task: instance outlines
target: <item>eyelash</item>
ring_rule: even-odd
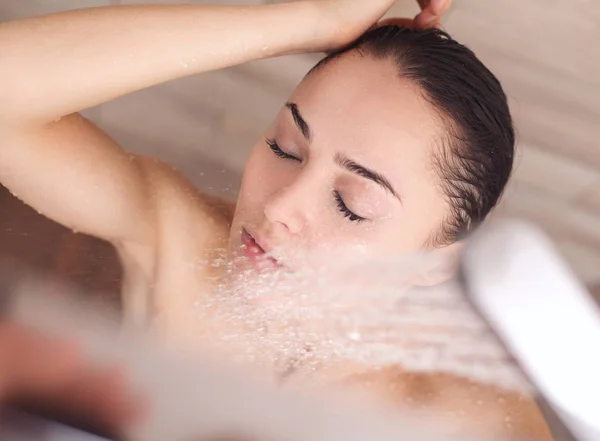
[[[343,216],[352,222],[360,223],[366,220],[366,219],[356,214],[349,209],[346,205],[340,193],[336,190],[333,191],[333,196],[339,211],[343,214]]]
[[[346,205],[340,193],[336,189],[333,192],[333,197],[336,203],[338,210],[342,213],[343,217],[348,219],[350,221],[359,223],[365,221],[366,219],[356,214],[349,209]],[[280,148],[276,140],[267,138],[266,141],[267,144],[275,155],[283,159],[296,161],[301,162],[300,159],[285,152]]]
[[[275,155],[283,159],[291,160],[299,162],[301,162],[301,160],[300,159],[285,152],[280,148],[277,142],[273,139],[271,139],[267,138],[266,141],[268,145]]]

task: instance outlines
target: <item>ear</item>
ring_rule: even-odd
[[[427,267],[421,274],[417,275],[414,285],[423,287],[441,284],[451,279],[456,273],[458,267],[460,255],[464,247],[464,243],[459,241],[449,245],[432,251],[432,265]]]

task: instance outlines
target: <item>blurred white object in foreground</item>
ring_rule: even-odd
[[[510,220],[484,229],[469,240],[463,260],[462,275],[468,296],[543,397],[563,421],[577,440],[600,440],[600,311],[590,295],[561,258],[551,243],[536,227]]]

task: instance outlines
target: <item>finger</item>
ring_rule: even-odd
[[[447,12],[451,5],[451,0],[431,0],[422,11],[422,12],[415,17],[414,21],[416,29],[423,29],[440,28],[443,16]]]
[[[427,11],[432,14],[440,17],[444,15],[448,10],[451,6],[452,0],[417,0],[420,6],[422,11]]]
[[[430,12],[440,17],[441,17],[448,11],[451,6],[452,2],[452,0],[431,0],[428,9]]]
[[[421,9],[422,10],[426,9],[429,5],[431,1],[432,0],[417,0],[418,3]]]
[[[438,16],[433,16],[426,14],[419,14],[414,20],[414,29],[424,30],[429,29],[440,29],[442,25],[441,26],[441,21]]]

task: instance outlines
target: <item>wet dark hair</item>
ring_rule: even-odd
[[[436,109],[445,126],[446,135],[434,153],[433,164],[441,178],[441,188],[452,210],[445,222],[430,240],[430,245],[443,246],[458,240],[483,221],[499,201],[512,171],[514,155],[515,135],[506,96],[499,81],[478,59],[472,51],[451,38],[447,33],[437,29],[418,31],[398,26],[384,26],[368,32],[352,44],[324,58],[308,74],[320,69],[332,61],[351,51],[380,60],[392,59],[396,63],[400,77],[414,82],[421,90],[425,99]]]

